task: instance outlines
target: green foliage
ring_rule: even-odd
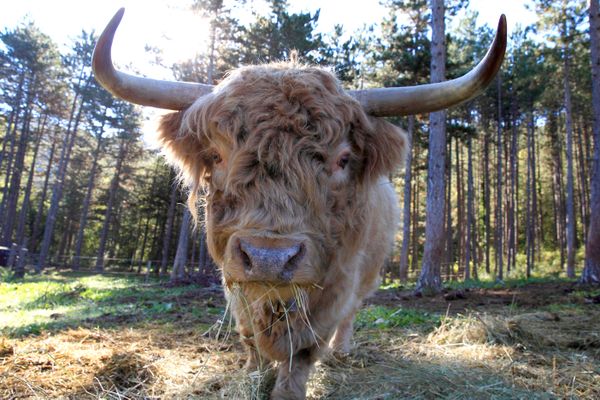
[[[382,306],[369,306],[359,311],[356,317],[355,326],[359,329],[380,329],[401,328],[415,326],[420,326],[432,328],[438,324],[441,320],[440,316],[418,310],[398,308],[400,309],[394,309]]]
[[[205,307],[189,310],[179,299],[183,297],[187,298],[200,288],[193,286],[167,288],[158,280],[151,280],[149,284],[137,277],[131,277],[66,273],[55,273],[43,275],[28,275],[18,280],[12,279],[5,269],[1,268],[2,283],[0,287],[0,318],[3,322],[0,333],[10,336],[19,336],[40,333],[44,331],[79,326],[109,326],[120,322],[143,323],[147,321],[157,321],[166,322],[178,320],[183,312],[188,318],[210,322],[217,319],[224,311],[223,307],[209,304]]]
[[[287,2],[279,0],[271,0],[270,5],[270,14],[266,16],[256,15],[255,21],[246,26],[240,27],[240,33],[236,40],[239,44],[240,51],[239,60],[242,65],[278,61],[289,59],[294,50],[301,59],[313,60],[316,51],[321,47],[322,41],[321,35],[314,31],[319,17],[318,9],[314,14],[308,13],[288,13],[287,8]]]

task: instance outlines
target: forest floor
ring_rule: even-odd
[[[355,328],[355,348],[349,355],[338,357],[331,355],[317,364],[308,386],[308,399],[507,399],[600,398],[600,289],[580,287],[565,280],[535,281],[521,280],[502,284],[476,283],[457,285],[437,297],[415,297],[408,288],[391,288],[379,290],[358,315]],[[227,324],[220,326],[226,307],[221,288],[194,285],[171,287],[160,282],[121,275],[54,272],[39,276],[27,276],[24,281],[13,281],[0,271],[0,399],[40,398],[105,399],[196,399],[215,398],[240,399],[267,398],[273,375],[246,374],[242,369],[245,359],[236,334]]]

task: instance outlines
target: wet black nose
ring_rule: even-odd
[[[294,242],[290,244],[276,246],[258,245],[243,239],[239,239],[239,253],[240,260],[249,276],[254,278],[267,280],[288,281],[292,280],[294,271],[298,266],[304,256],[305,251],[304,246],[301,242]]]

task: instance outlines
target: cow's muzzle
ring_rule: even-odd
[[[285,238],[270,238],[249,236],[247,237],[238,237],[234,244],[232,253],[233,261],[238,265],[242,266],[247,281],[256,281],[280,283],[289,283],[293,281],[294,273],[302,262],[306,253],[305,244],[298,240]]]

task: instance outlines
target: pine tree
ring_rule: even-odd
[[[313,53],[322,47],[322,36],[314,31],[319,17],[319,10],[312,14],[308,12],[291,14],[287,11],[288,5],[287,0],[269,0],[270,12],[269,16],[256,15],[255,21],[242,28],[236,39],[240,52],[238,58],[241,65],[248,65],[279,61],[289,59],[294,51],[302,59],[313,60]]]
[[[431,294],[440,292],[442,288],[440,273],[441,264],[443,260],[444,250],[444,205],[445,183],[444,179],[446,148],[446,111],[440,111],[430,114],[430,120],[427,193],[426,214],[425,247],[423,256],[422,267],[415,291],[424,294]],[[431,83],[439,82],[445,79],[446,46],[445,41],[445,9],[443,0],[431,0],[432,16],[431,67]]]
[[[600,284],[600,9],[598,0],[590,0],[589,15],[591,40],[590,41],[592,65],[592,96],[593,114],[594,156],[594,160],[591,184],[591,195],[590,202],[591,208],[590,221],[587,236],[585,266],[579,282],[586,284]]]

